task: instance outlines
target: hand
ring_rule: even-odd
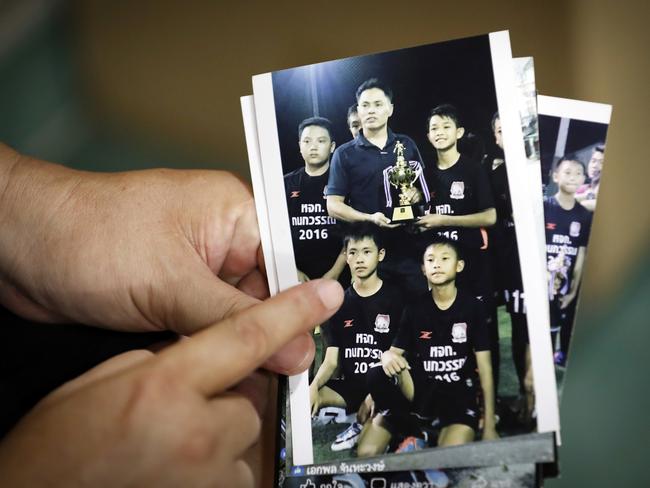
[[[54,392],[30,412],[0,444],[0,471],[7,486],[76,486],[111,487],[142,486],[253,486],[253,467],[243,460],[244,453],[256,442],[260,431],[260,415],[267,392],[259,378],[250,374],[286,342],[331,316],[342,302],[342,290],[337,283],[319,280],[289,290],[263,303],[240,312],[164,350],[157,357],[142,351],[132,352],[112,360]]]
[[[414,224],[424,229],[428,229],[445,226],[446,225],[445,220],[446,216],[439,214],[432,213],[419,217]]]
[[[414,187],[410,187],[406,190],[405,195],[408,200],[408,204],[413,205],[418,203],[423,200],[422,199],[422,194],[421,192],[418,188]]]
[[[305,283],[309,281],[310,279],[305,273],[299,270],[297,270],[298,278],[299,283]]]
[[[189,334],[221,319],[230,313],[253,305],[261,298],[269,296],[261,270],[260,244],[252,195],[248,186],[233,175],[224,172],[155,170],[108,174],[80,172],[13,154],[15,161],[0,201],[4,227],[0,245],[0,302],[22,316],[36,320],[76,322],[122,330],[145,331],[167,329]],[[0,146],[0,163],[11,159],[8,148]]]
[[[399,227],[400,224],[391,224],[391,220],[386,217],[382,212],[378,212],[369,215],[369,221],[376,225],[380,227],[387,228],[394,228]]]
[[[318,413],[320,409],[320,401],[319,388],[314,381],[310,386],[309,392],[310,394],[310,398],[311,414],[314,418]]]
[[[560,309],[562,310],[567,308],[575,298],[575,294],[569,294],[562,296],[560,299]]]
[[[82,172],[24,157],[0,143],[0,220],[4,229],[0,236],[0,302],[16,313],[32,320],[56,322],[76,322],[120,330],[143,331],[170,329],[182,334],[190,334],[232,313],[254,305],[267,296],[255,209],[250,189],[234,175],[224,172],[155,170],[107,174]],[[314,348],[312,339],[306,334],[296,338],[264,366],[283,375],[311,360]]]
[[[382,353],[381,359],[382,367],[386,375],[390,377],[399,375],[403,371],[410,368],[410,367],[407,361],[402,355],[398,354],[391,350],[387,350]]]

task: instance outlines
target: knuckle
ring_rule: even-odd
[[[204,426],[186,432],[176,448],[176,458],[183,462],[191,465],[202,464],[211,461],[217,448],[217,438],[212,431]]]

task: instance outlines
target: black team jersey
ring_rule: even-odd
[[[523,288],[515,227],[507,174],[506,166],[503,162],[495,168],[491,159],[483,164],[491,166],[486,168],[493,193],[497,219],[495,225],[488,229],[490,250],[494,258],[493,268],[496,272],[495,277],[500,289],[504,291],[509,313],[525,313],[525,309],[523,297]]]
[[[570,288],[579,248],[587,246],[593,214],[576,201],[572,209],[566,210],[561,207],[556,198],[552,196],[544,199],[544,212],[546,235],[546,245],[547,267],[550,276],[549,283],[549,297],[551,301],[567,294]]]
[[[438,214],[459,216],[477,213],[495,206],[490,184],[486,173],[479,163],[472,161],[461,154],[459,159],[452,167],[445,169],[440,169],[436,166],[427,168],[425,172],[432,196],[432,204],[431,211]],[[466,249],[477,249],[485,247],[484,236],[480,228],[456,227],[441,227],[432,230],[438,234],[460,242]]]
[[[341,240],[333,231],[337,220],[327,214],[325,193],[329,177],[329,170],[322,175],[316,176],[311,176],[307,174],[304,167],[284,175],[284,182],[294,250],[297,268],[312,279],[319,278],[331,268],[341,250],[342,244]]]
[[[407,359],[414,370],[413,378],[424,380],[429,387],[434,386],[442,389],[471,388],[478,384],[477,380],[475,352],[490,350],[487,326],[481,300],[459,290],[453,305],[446,310],[441,310],[435,303],[430,292],[423,295],[405,309],[399,330],[393,344],[395,347],[405,350]]]
[[[399,326],[403,307],[403,299],[399,289],[384,281],[380,289],[370,297],[361,297],[351,286],[346,289],[342,306],[322,330],[326,333],[329,346],[339,347],[339,364],[346,380],[363,381],[370,365],[380,361],[382,352],[390,348]]]

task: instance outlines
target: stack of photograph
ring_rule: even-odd
[[[604,163],[605,141],[611,106],[537,95],[533,58],[513,58],[507,30],[479,36],[314,64],[253,76],[253,95],[242,98],[242,112],[269,287],[272,294],[312,279],[337,279],[345,291],[341,309],[315,329],[316,357],[308,372],[280,380],[276,485],[286,487],[534,487],[559,474],[557,447],[561,442],[558,400],[568,360],[588,242]]]

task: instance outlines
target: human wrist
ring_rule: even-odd
[[[7,146],[0,145],[0,225],[4,231],[0,235],[0,273],[6,281],[20,282],[19,276],[25,274],[26,268],[38,266],[37,259],[41,254],[39,243],[48,243],[52,236],[52,230],[60,226],[63,217],[70,222],[75,221],[74,216],[62,216],[64,203],[70,201],[82,173],[59,165],[47,163],[21,155]],[[34,239],[37,234],[40,238]]]

